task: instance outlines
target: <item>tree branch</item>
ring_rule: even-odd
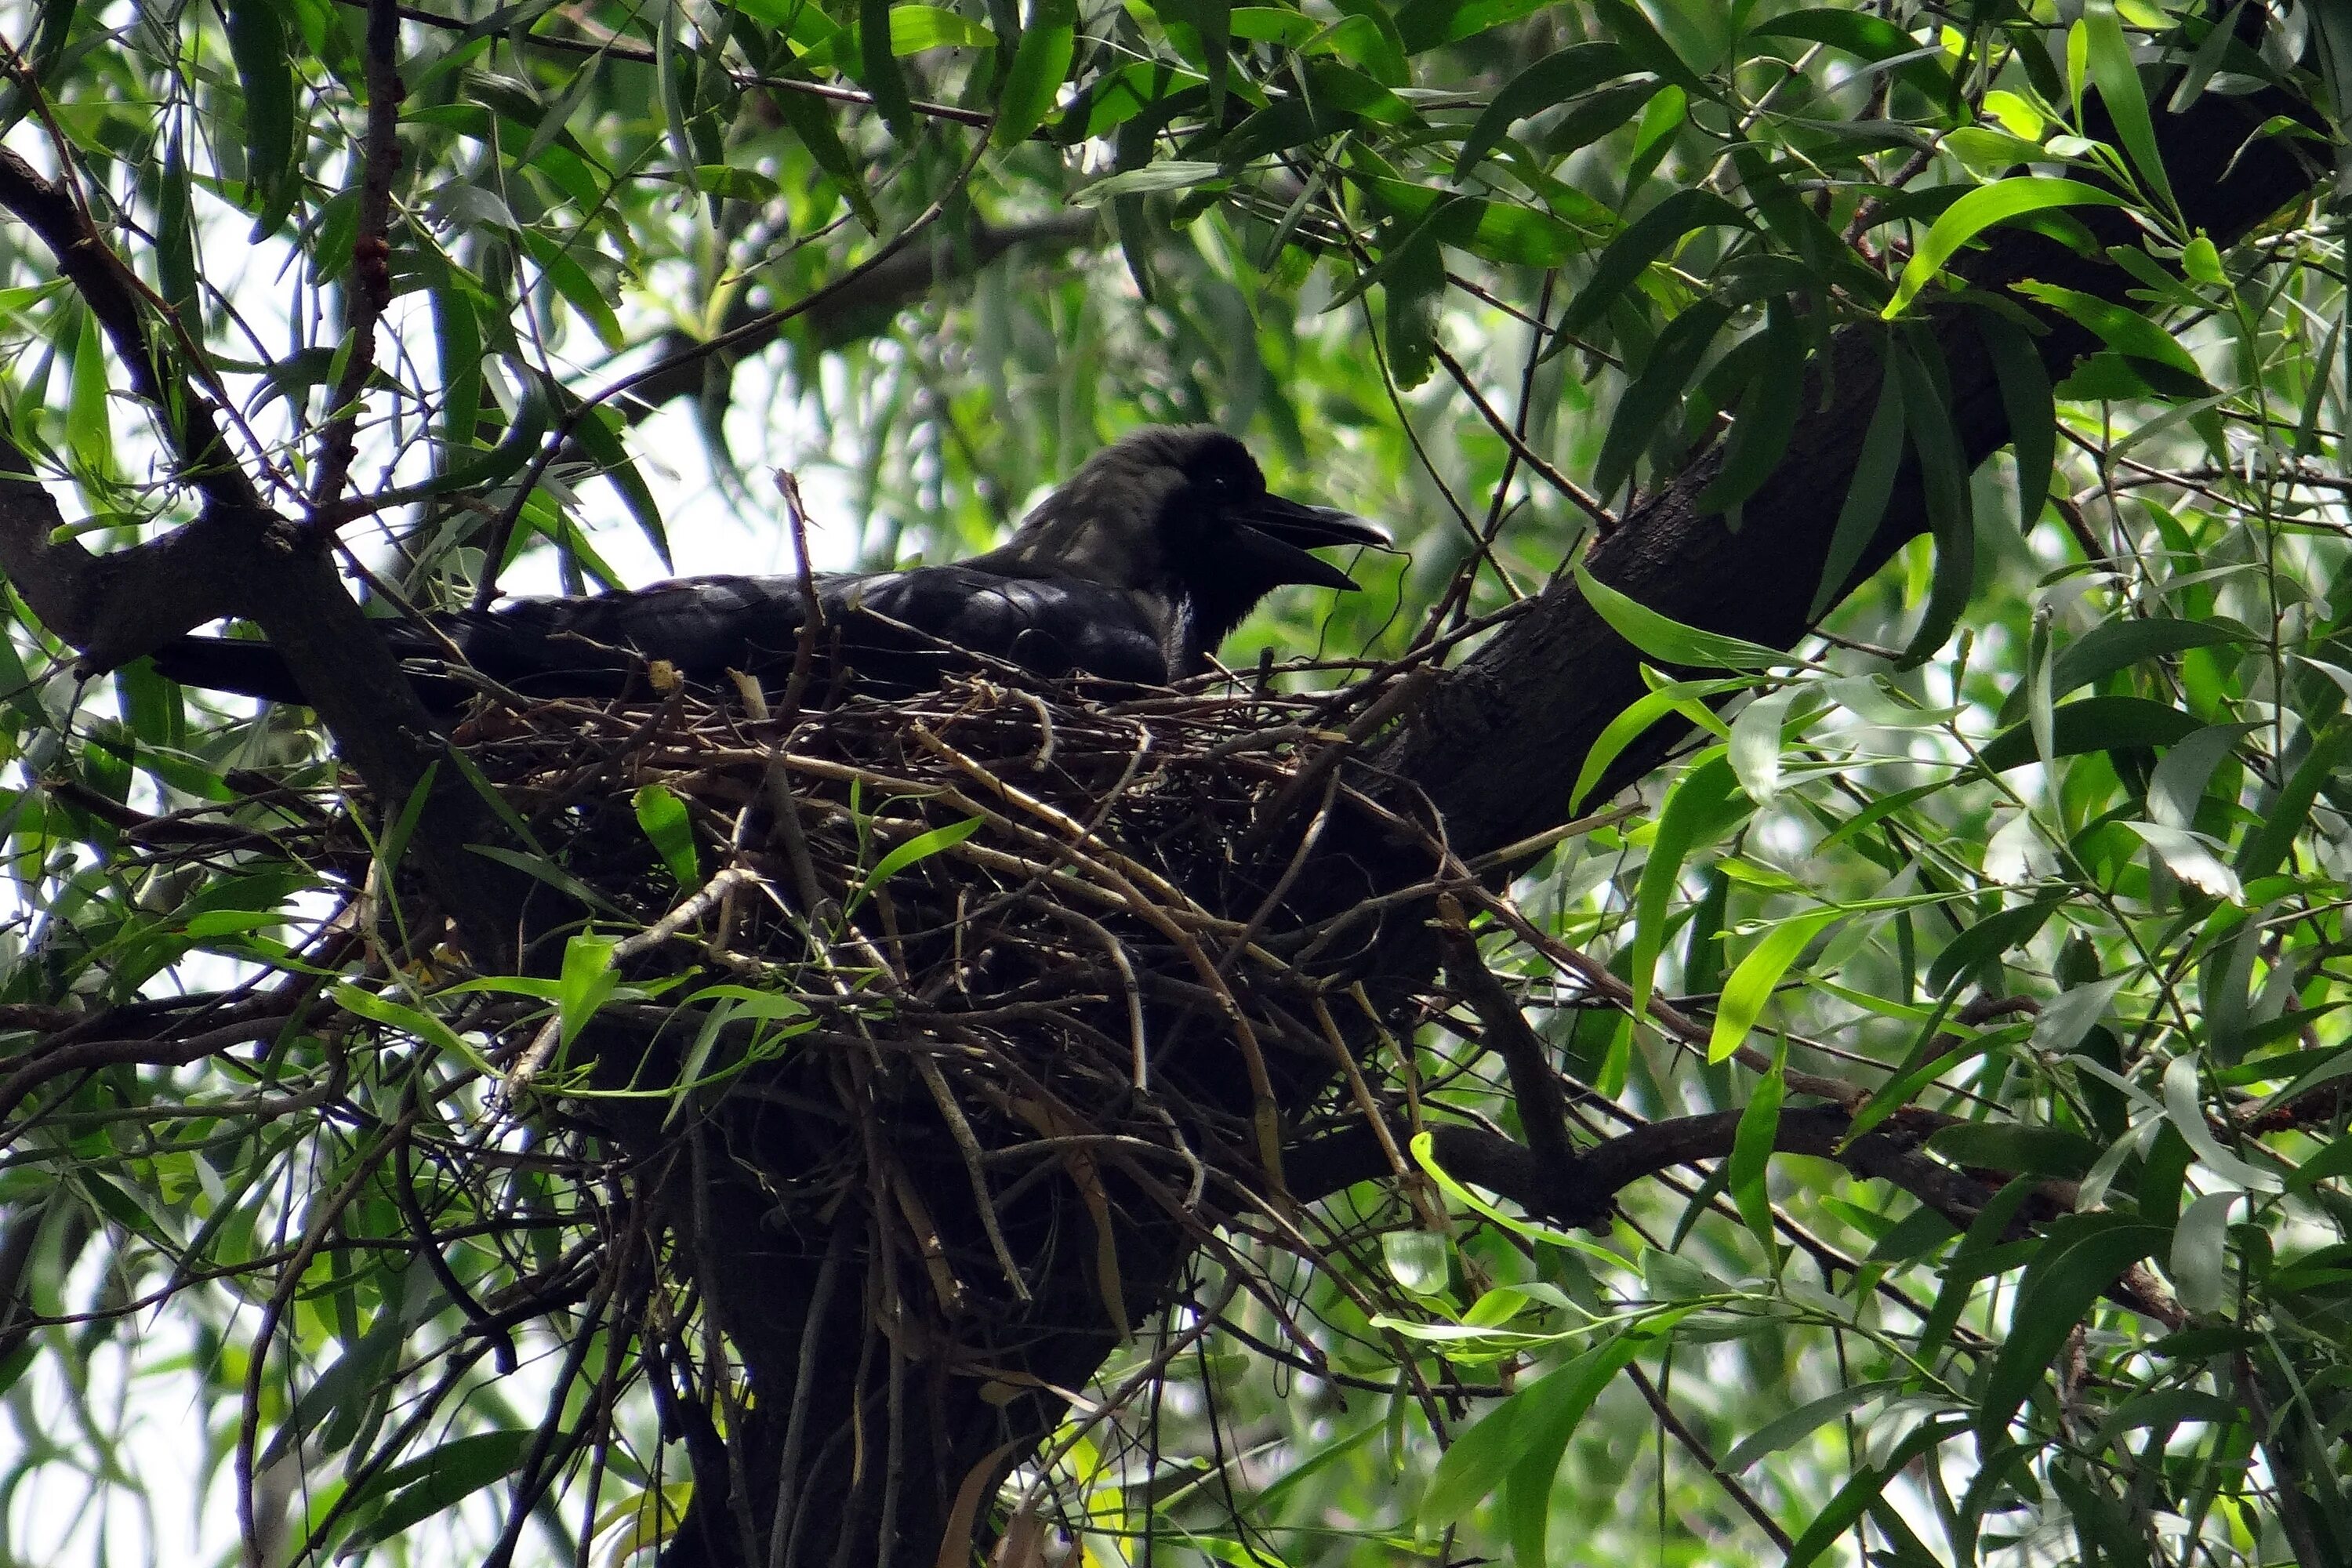
[[[1720,468],[1720,447],[1697,458],[1589,555],[1593,575],[1654,610],[1687,624],[1783,648],[1805,635],[1843,495],[1851,483],[1880,386],[1881,331],[1875,325],[1843,329],[1806,385],[1806,409],[1772,478],[1745,503],[1737,531],[1696,502]],[[1431,695],[1383,763],[1433,799],[1445,820],[1451,845],[1465,858],[1542,832],[1566,816],[1570,802],[1557,785],[1562,758],[1581,757],[1609,721],[1643,694],[1637,655],[1590,608],[1571,582],[1557,583]],[[2249,139],[2270,116],[2309,117],[2287,94],[2273,91],[2231,99],[2209,91],[2185,112],[2158,118],[2161,150],[2187,223],[2226,247],[2314,189],[2315,174],[2282,137]],[[1948,371],[1952,421],[1969,468],[2008,443],[2011,431],[1990,353],[1967,316],[1948,308],[1932,311]],[[2031,278],[2124,302],[2132,279],[2123,269],[2021,229],[1999,231],[1964,274],[1975,289],[2010,298],[2010,285]],[[1906,461],[1875,534],[1841,592],[1851,591],[1927,527],[1927,498],[1918,465]],[[1684,731],[1661,723],[1622,752],[1595,797],[1603,798],[1650,771]],[[2057,380],[2097,341],[2072,321],[2042,312],[2041,354]],[[2110,209],[2080,208],[2100,247],[2139,242],[2129,219]]]

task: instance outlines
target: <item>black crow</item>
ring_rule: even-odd
[[[1052,677],[1079,672],[1120,681],[1158,684],[1202,672],[1223,639],[1269,591],[1285,584],[1354,589],[1346,573],[1307,552],[1315,547],[1385,544],[1382,534],[1344,513],[1269,494],[1258,466],[1239,440],[1209,426],[1140,429],[1097,453],[1031,512],[1006,544],[961,563],[885,573],[818,576],[820,677],[884,695],[923,689],[979,655]],[[661,660],[691,684],[718,685],[731,668],[779,686],[794,663],[806,606],[799,578],[781,576],[700,576],[600,595],[514,599],[487,611],[433,615],[429,628],[389,621],[383,630],[430,706],[457,707],[471,689],[446,674],[452,647],[480,674],[527,696],[621,695]],[[249,640],[186,637],[155,655],[159,669],[179,682],[290,703],[302,700],[298,684],[274,647]]]

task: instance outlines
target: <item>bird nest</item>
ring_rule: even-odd
[[[754,690],[730,704],[679,691],[654,706],[559,702],[478,711],[456,734],[467,760],[528,827],[544,880],[560,880],[597,911],[572,930],[566,973],[609,977],[592,1022],[507,994],[481,999],[472,1021],[511,1103],[614,1127],[599,1107],[691,1104],[631,1148],[641,1167],[680,1126],[717,1131],[730,1169],[757,1184],[762,1230],[810,1260],[846,1205],[868,1215],[861,1254],[899,1253],[904,1301],[963,1352],[991,1353],[996,1330],[1049,1291],[1082,1290],[1121,1331],[1158,1302],[1070,1224],[1071,1184],[1105,1236],[1109,1205],[1158,1211],[1193,1233],[1242,1208],[1283,1201],[1277,1136],[1346,1053],[1335,1015],[1354,1005],[1329,977],[1370,924],[1326,875],[1301,879],[1309,850],[1347,828],[1358,795],[1346,758],[1387,710],[1370,682],[1340,694],[1284,695],[1263,680],[1234,694],[1087,694],[999,678],[954,679],[921,696],[771,717]]]

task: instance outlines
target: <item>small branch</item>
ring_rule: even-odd
[[[1530,1152],[1548,1168],[1573,1167],[1579,1157],[1569,1131],[1569,1103],[1545,1047],[1515,1001],[1483,962],[1459,902],[1450,895],[1439,896],[1438,926],[1447,976],[1485,1026],[1485,1043],[1504,1059]]]
[[[395,67],[399,8],[390,0],[369,0],[364,67],[368,95],[352,273],[347,297],[345,367],[332,394],[310,502],[314,526],[327,525],[346,482],[355,453],[360,400],[375,366],[375,330],[392,296],[388,236],[392,212],[391,191],[402,162],[397,138],[400,108],[406,90]]]
[[[294,1016],[281,1010],[254,1010],[227,1023],[188,1036],[165,1035],[141,1038],[83,1040],[26,1053],[32,1058],[0,1080],[0,1118],[8,1115],[24,1098],[43,1083],[67,1074],[131,1063],[160,1067],[184,1067],[236,1046],[268,1037]]]
[[[0,205],[33,230],[51,252],[58,269],[91,310],[131,376],[133,391],[157,413],[178,460],[175,466],[213,508],[244,518],[266,514],[266,507],[225,442],[213,417],[213,405],[193,384],[170,382],[149,351],[142,312],[152,298],[132,271],[113,252],[66,184],[45,179],[15,153],[0,148]]]

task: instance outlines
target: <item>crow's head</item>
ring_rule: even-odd
[[[1296,584],[1347,590],[1357,585],[1344,572],[1307,552],[1335,545],[1386,545],[1384,535],[1346,513],[1272,495],[1255,461],[1239,440],[1212,426],[1148,426],[1097,452],[1029,515],[1012,542],[982,560],[997,570],[1025,575],[1078,577],[1131,592],[1158,620],[1171,675],[1193,674],[1253,606],[1274,587]]]

